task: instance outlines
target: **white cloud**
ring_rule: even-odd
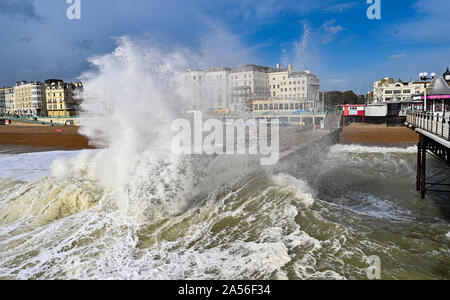
[[[335,19],[331,19],[333,20],[326,21],[320,28],[320,30],[322,34],[322,43],[326,44],[330,43],[335,40],[339,33],[345,29],[340,25],[335,25],[336,21]]]
[[[340,3],[329,6],[323,9],[323,11],[328,12],[336,13],[340,13],[341,14],[358,6],[358,3],[356,2],[348,2],[344,3]]]
[[[388,59],[392,60],[396,60],[405,58],[408,56],[405,54],[395,54],[397,55],[393,55]]]

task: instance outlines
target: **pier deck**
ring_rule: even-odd
[[[416,180],[417,190],[421,192],[421,198],[424,199],[427,191],[445,193],[450,193],[449,189],[450,184],[443,182],[433,183],[427,181],[426,173],[427,163],[427,154],[432,155],[443,163],[450,167],[450,142],[449,117],[444,115],[421,112],[409,112],[407,115],[407,120],[405,125],[419,134],[420,138],[418,145],[417,170],[417,178]]]

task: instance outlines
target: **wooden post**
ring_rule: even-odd
[[[420,182],[421,188],[421,198],[424,199],[425,199],[426,187],[426,165],[427,145],[427,138],[422,135],[420,136],[424,137],[422,139],[422,147],[421,172],[421,178]]]

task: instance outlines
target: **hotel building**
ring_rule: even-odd
[[[284,109],[284,102],[289,102],[288,107],[292,103],[294,107],[302,107],[309,110],[316,110],[320,105],[319,92],[320,82],[318,78],[309,71],[295,72],[293,66],[282,68],[279,64],[276,69],[267,67],[248,64],[241,67],[233,68],[218,68],[205,71],[199,70],[194,71],[189,70],[185,73],[186,87],[187,93],[192,100],[191,107],[203,111],[216,112],[220,110],[227,110],[235,112],[239,112],[251,110],[255,108],[254,101],[284,101],[282,106]]]
[[[252,101],[268,99],[270,97],[270,93],[268,81],[269,77],[269,73],[272,69],[267,67],[252,65],[245,65],[245,66],[231,69],[230,79],[232,91],[230,110],[235,111],[241,111],[250,110],[252,107]]]
[[[10,87],[2,89],[4,90],[5,107],[4,114],[8,115],[12,115],[14,112],[14,89]]]
[[[6,112],[6,102],[5,98],[6,88],[0,88],[0,115],[5,114]]]
[[[424,93],[425,89],[425,82],[404,82],[400,80],[396,81],[392,78],[385,78],[381,80],[374,82],[372,101],[373,103],[395,101],[400,101],[414,95]]]
[[[27,117],[34,116],[46,116],[45,89],[45,85],[38,81],[29,82],[25,81],[17,82],[14,88],[14,109],[13,113],[18,115]]]
[[[183,93],[185,93],[192,100],[187,106],[190,108],[207,112],[212,112],[229,107],[230,100],[230,93],[229,80],[230,68],[217,68],[205,71],[201,70],[188,70],[185,74],[185,85]]]
[[[46,110],[49,117],[71,117],[76,116],[79,109],[80,101],[78,94],[82,91],[83,87],[82,82],[68,83],[64,83],[62,80],[50,79],[45,81],[46,105]]]
[[[277,65],[277,68],[269,74],[269,84],[271,99],[285,102],[282,106],[284,109],[287,102],[289,107],[303,107],[304,110],[317,110],[320,106],[320,82],[318,77],[309,71],[305,71],[295,72],[293,66],[290,65],[286,68],[282,68],[281,65]]]

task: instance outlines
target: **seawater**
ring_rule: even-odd
[[[415,149],[385,148],[335,145],[313,153],[303,153],[282,164],[279,169],[262,169],[252,158],[214,157],[168,157],[149,152],[142,155],[125,190],[121,191],[106,188],[92,171],[102,152],[96,151],[38,153],[0,156],[0,166],[14,167],[0,177],[0,279],[366,279],[367,257],[377,255],[382,260],[382,279],[450,279],[450,242],[449,205],[447,195],[429,193],[422,201],[415,189]],[[446,169],[430,159],[431,175],[447,177]],[[34,171],[30,177],[24,176],[28,167]]]

